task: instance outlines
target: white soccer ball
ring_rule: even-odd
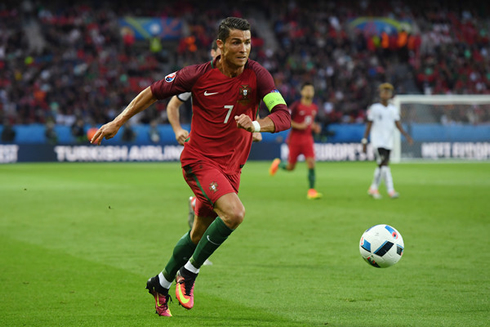
[[[361,237],[359,247],[361,255],[365,261],[373,267],[382,268],[390,267],[398,262],[402,257],[404,249],[404,243],[401,234],[394,228],[385,224],[379,224],[381,225],[376,225],[366,230]]]

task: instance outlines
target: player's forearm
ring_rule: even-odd
[[[369,135],[372,125],[372,122],[370,121],[368,121],[366,127],[363,138],[367,139]]]
[[[175,133],[180,130],[182,129],[180,122],[180,118],[179,107],[169,103],[167,107],[167,117],[170,124],[174,132]]]
[[[403,127],[399,121],[398,120],[395,124],[397,128],[403,136],[407,138],[411,136],[405,131]]]
[[[298,130],[302,130],[306,129],[307,125],[303,123],[298,123],[294,121],[291,121],[291,128],[294,129]]]
[[[125,109],[125,110],[118,115],[113,121],[119,126],[123,125],[132,117],[136,114],[146,109],[152,104],[158,100],[152,94],[150,87],[147,88],[140,92],[130,103]]]
[[[272,126],[268,126],[267,130],[262,130],[262,120],[260,120],[261,126],[261,131],[271,132],[273,133],[283,131],[289,129],[291,126],[291,116],[286,106],[278,105],[272,110],[270,115],[267,116],[264,120],[267,118],[272,122]]]

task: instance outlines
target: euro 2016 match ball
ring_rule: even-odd
[[[386,268],[394,265],[401,259],[404,249],[404,243],[401,235],[394,227],[384,224],[376,225],[366,230],[361,237],[359,247],[360,253],[364,260],[371,266],[379,268]]]

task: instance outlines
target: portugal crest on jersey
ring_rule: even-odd
[[[241,87],[239,89],[239,95],[238,102],[245,104],[249,102],[250,89],[248,85],[241,85]]]
[[[209,184],[209,189],[214,192],[216,192],[218,190],[218,186],[217,182],[213,182]]]

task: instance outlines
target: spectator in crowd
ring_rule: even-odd
[[[316,84],[319,107],[328,102],[343,123],[357,123],[365,118],[365,110],[377,94],[372,86],[387,80],[397,87],[396,94],[490,94],[490,45],[489,30],[490,5],[485,2],[468,2],[462,7],[456,3],[431,0],[420,2],[395,1],[379,6],[375,1],[301,3],[297,0],[248,2],[236,12],[237,16],[258,17],[257,12],[267,12],[271,36],[278,45],[265,49],[260,34],[255,38],[251,57],[262,62],[276,80],[276,84],[288,103],[299,98],[297,87],[307,80]],[[207,60],[210,38],[219,18],[229,14],[229,5],[222,0],[210,9],[198,1],[159,3],[144,3],[135,14],[128,5],[118,7],[96,3],[76,3],[70,6],[40,0],[26,15],[15,2],[0,5],[0,100],[4,117],[8,115],[14,124],[44,123],[51,117],[59,124],[72,125],[74,117],[80,116],[97,124],[107,121],[151,81],[162,77],[162,72]],[[139,44],[130,28],[120,29],[116,19],[129,13],[142,17],[161,16],[180,18],[185,22],[185,32],[175,50],[153,52],[146,41]],[[354,28],[349,24],[355,17],[385,17],[398,21],[404,28],[386,33],[383,46],[382,31]],[[147,111],[143,124],[159,117],[165,110],[164,102]],[[28,21],[31,28],[27,34],[23,27]],[[181,118],[189,120],[191,115],[182,114]],[[268,113],[261,110],[261,117]]]
[[[159,143],[161,138],[160,135],[158,128],[158,120],[155,119],[150,122],[149,135],[150,141],[154,143]]]
[[[47,143],[52,144],[56,144],[58,140],[58,136],[55,130],[55,124],[52,120],[48,120],[46,124],[45,135]]]
[[[132,126],[131,127],[131,123],[127,123],[124,127],[122,133],[121,138],[123,142],[125,142],[129,143],[134,141],[136,137],[136,134]]]
[[[11,123],[7,120],[5,120],[3,124],[3,129],[1,135],[1,141],[6,143],[10,143],[14,141],[15,140],[16,132],[14,128]]]
[[[79,118],[77,118],[75,122],[71,127],[71,132],[77,143],[84,143],[88,141],[85,132],[84,123],[83,119]]]

